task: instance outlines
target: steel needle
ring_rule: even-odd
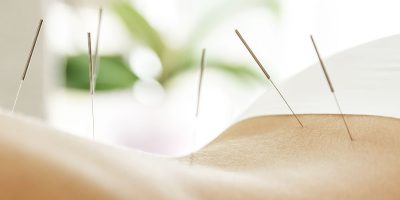
[[[344,123],[349,136],[350,140],[353,141],[353,138],[350,132],[350,130],[344,115],[341,108],[338,100],[332,83],[330,79],[324,63],[321,57],[315,42],[313,37],[314,36],[310,35],[311,40],[313,44],[314,48],[319,60],[321,66],[324,73],[325,77],[327,81],[331,92],[333,96],[338,109],[341,115],[342,119]]]
[[[91,99],[91,105],[92,123],[92,138],[95,139],[95,130],[94,107],[94,75],[95,71],[93,63],[92,52],[91,38],[91,34],[89,33],[87,33],[88,41],[88,48],[89,66],[89,83]]]
[[[201,56],[200,69],[198,86],[197,91],[196,111],[195,114],[195,123],[193,137],[193,142],[192,147],[193,145],[193,150],[195,149],[196,143],[197,134],[199,118],[199,112],[200,106],[201,92],[203,79],[204,73],[205,63],[206,49],[203,49],[202,52]],[[194,158],[194,157],[193,153],[191,153],[190,158],[190,163],[192,166]]]
[[[101,8],[99,8],[99,14],[97,30],[96,41],[94,57],[93,63],[94,69],[94,89],[96,86],[96,82],[99,68],[100,62],[99,55],[98,57],[99,48],[99,44],[101,28],[102,20],[103,9]]]
[[[244,45],[255,61],[266,77],[270,82],[278,93],[289,109],[293,115],[294,117],[300,125],[302,127],[304,127],[302,123],[289,104],[280,91],[277,87],[272,80],[270,76],[259,60],[250,47],[244,39],[238,30],[235,30],[236,33],[239,38]]]
[[[40,19],[33,42],[32,46],[30,50],[29,54],[24,70],[20,81],[18,90],[17,91],[16,97],[15,97],[13,105],[12,110],[11,112],[13,113],[15,109],[19,96],[22,86],[27,74],[29,66],[30,66],[31,59],[34,52],[35,47],[40,33],[43,22],[43,19]]]

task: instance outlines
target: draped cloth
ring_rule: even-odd
[[[400,93],[395,91],[400,90],[400,35],[396,35],[367,43],[344,51],[335,55],[328,57],[324,56],[323,46],[318,46],[321,53],[335,90],[337,96],[344,113],[374,115],[394,117],[400,117]],[[295,112],[300,113],[338,113],[338,110],[331,94],[318,60],[315,54],[315,64],[312,65],[288,80],[277,84],[280,89]],[[268,87],[266,92],[258,98],[238,120],[256,116],[274,114],[290,113],[286,106],[272,87]],[[312,45],[310,40],[310,50],[314,51]]]

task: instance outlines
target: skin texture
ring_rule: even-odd
[[[272,182],[285,188],[279,188],[288,198],[297,199],[396,199],[400,197],[400,192],[398,188],[400,175],[400,137],[399,133],[400,123],[399,119],[370,116],[346,116],[352,135],[355,140],[351,142],[340,115],[302,115],[301,120],[305,123],[305,128],[301,128],[291,116],[271,116],[254,118],[237,123],[226,131],[214,141],[199,152],[196,157],[196,163],[201,165],[214,166],[226,170],[240,172],[248,172],[264,178],[266,182]]]
[[[300,115],[300,119],[306,125],[302,129],[291,116],[270,116],[253,118],[239,122],[228,129],[217,138],[194,155],[192,166],[189,162],[189,157],[179,158],[165,158],[136,151],[101,144],[71,136],[52,129],[41,123],[24,118],[0,114],[0,199],[119,199],[346,199],[398,199],[400,195],[400,139],[399,135],[400,123],[398,119],[384,117],[347,115],[346,118],[349,123],[351,132],[355,140],[351,142],[339,115]]]

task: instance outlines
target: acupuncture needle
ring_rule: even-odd
[[[314,48],[319,60],[321,66],[325,77],[328,84],[331,92],[333,96],[338,109],[340,113],[345,126],[349,136],[350,140],[353,141],[353,138],[350,132],[350,130],[344,115],[341,108],[338,100],[332,83],[327,71],[324,63],[320,55],[319,51],[312,35],[310,35],[311,40],[313,44]]]
[[[95,49],[94,58],[93,63],[94,61],[93,67],[94,65],[94,88],[96,87],[96,83],[99,67],[100,63],[100,59],[98,55],[99,49],[99,44],[101,28],[102,20],[103,10],[100,6],[98,16],[98,18],[97,32],[96,39]],[[94,90],[93,92],[95,92]]]
[[[206,50],[207,49],[203,49],[201,54],[200,69],[198,85],[197,92],[196,110],[195,113],[195,123],[193,137],[193,142],[192,144],[194,150],[196,145],[197,134],[199,119],[199,114],[201,95],[202,85],[204,73],[205,64]],[[192,166],[194,158],[194,157],[193,153],[191,153],[190,158],[190,163]]]
[[[13,114],[17,103],[22,86],[27,74],[29,66],[30,66],[31,59],[35,49],[36,45],[41,29],[43,23],[43,19],[40,19],[33,42],[32,46],[29,53],[28,59],[27,59],[25,67],[19,84],[19,88],[18,88],[17,92],[13,105],[11,113],[12,112]]]
[[[236,33],[239,38],[248,51],[255,61],[266,77],[267,78],[278,93],[291,112],[292,113],[294,117],[300,125],[302,127],[304,127],[302,123],[291,107],[278,88],[272,80],[270,76],[259,60],[250,47],[242,36],[238,30],[235,30]]]
[[[95,71],[93,63],[92,53],[91,34],[92,33],[87,33],[88,44],[88,48],[89,66],[89,82],[91,101],[91,105],[92,123],[92,138],[95,139],[95,128],[94,109],[94,73]]]

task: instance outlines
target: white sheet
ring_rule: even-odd
[[[394,117],[400,117],[400,35],[395,35],[367,43],[342,52],[328,58],[324,57],[323,46],[318,46],[324,60],[329,74],[335,89],[336,94],[344,113],[351,114],[361,114],[376,115]],[[339,113],[319,63],[316,63],[300,73],[285,82],[275,82],[285,97],[296,113]],[[262,115],[281,114],[289,114],[290,110],[286,106],[275,90],[270,85],[266,79],[267,91],[256,100],[238,120]],[[313,48],[311,41],[310,42],[310,48]],[[315,39],[318,45],[318,38]],[[318,61],[316,54],[315,61]]]

